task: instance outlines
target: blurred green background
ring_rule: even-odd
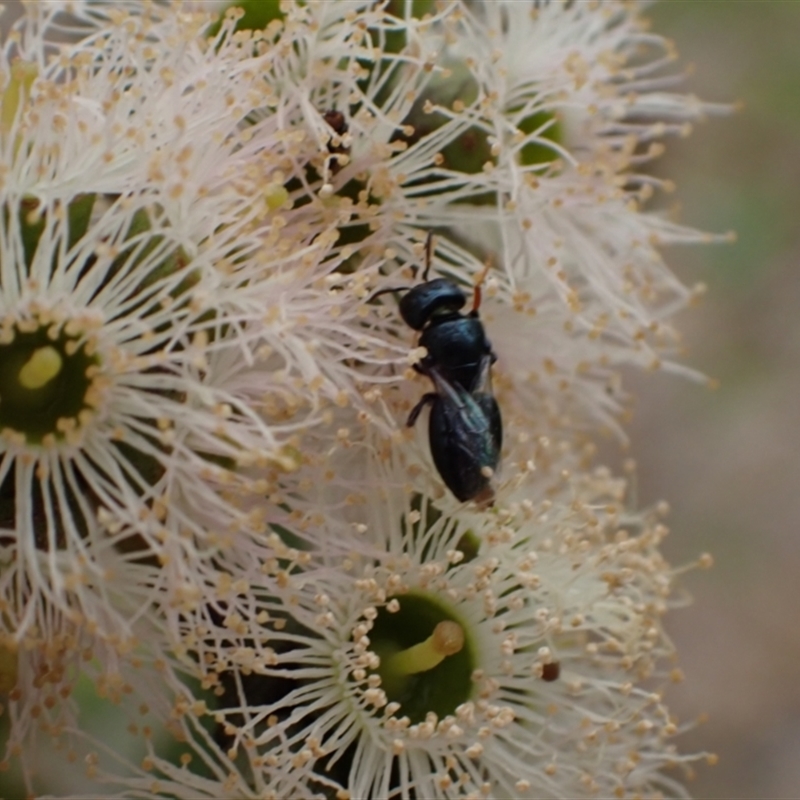
[[[631,376],[630,386],[638,398],[629,451],[639,464],[639,495],[643,504],[664,497],[672,506],[666,552],[674,564],[688,561],[704,550],[715,555],[714,570],[689,574],[684,581],[695,598],[692,607],[672,613],[666,624],[677,646],[687,680],[672,692],[670,704],[684,722],[706,710],[710,720],[683,738],[683,749],[707,749],[720,755],[716,768],[701,766],[689,789],[696,798],[800,798],[800,387],[800,1],[663,0],[647,11],[655,31],[675,39],[682,61],[697,67],[684,86],[704,99],[745,104],[734,116],[708,119],[687,140],[673,140],[654,169],[676,181],[680,221],[712,232],[737,231],[737,244],[667,250],[666,259],[687,284],[703,281],[710,287],[704,303],[681,318],[690,364],[722,382],[716,392],[664,376]]]

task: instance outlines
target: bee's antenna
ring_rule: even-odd
[[[405,287],[395,287],[382,289],[378,291],[369,297],[366,302],[370,302],[380,296],[385,294],[398,292],[401,291],[409,291],[412,287],[403,286]]]
[[[422,277],[423,282],[427,282],[432,260],[433,233],[429,231],[425,241],[425,258],[424,256],[425,265]],[[408,291],[414,287],[404,286],[406,287],[397,287],[381,289],[372,295],[367,301],[368,302],[384,294],[402,291]],[[412,266],[415,279],[417,266]]]
[[[481,288],[491,268],[491,262],[487,261],[482,271],[476,279],[474,289],[472,315],[477,316],[482,298],[482,293]]]

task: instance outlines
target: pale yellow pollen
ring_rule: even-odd
[[[420,361],[426,356],[428,351],[425,347],[418,347],[409,351],[407,358],[407,362],[410,364],[418,363]]]
[[[445,620],[437,625],[434,629],[432,639],[433,647],[441,654],[447,656],[452,656],[459,652],[464,645],[464,632],[459,624],[450,620]]]
[[[268,209],[273,212],[285,205],[289,199],[288,193],[284,186],[276,182],[268,185],[265,190],[264,194]]]
[[[60,353],[53,347],[48,345],[37,349],[19,371],[18,380],[25,389],[34,390],[42,388],[60,373],[63,365],[63,359]]]

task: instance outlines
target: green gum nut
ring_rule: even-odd
[[[389,0],[386,7],[387,13],[402,19],[406,17],[406,10],[409,10],[408,17],[414,19],[421,20],[427,15],[434,13],[436,9],[435,0],[414,0],[409,4],[404,0]],[[386,52],[395,53],[401,52],[406,45],[406,34],[401,30],[396,31],[387,31],[384,48]]]
[[[422,722],[431,711],[439,718],[453,714],[459,706],[470,699],[474,685],[471,677],[477,665],[476,652],[467,627],[454,611],[435,596],[420,592],[413,592],[393,599],[399,603],[399,609],[393,613],[384,608],[379,612],[370,635],[373,650],[380,658],[381,663],[378,672],[389,702],[397,702],[401,706],[398,716],[408,716],[412,723]]]
[[[480,87],[472,71],[464,62],[451,62],[443,65],[447,69],[433,77],[404,120],[403,125],[412,127],[414,132],[410,137],[397,136],[411,146],[433,134],[449,122],[451,112],[457,117],[463,109],[473,108],[480,96]],[[445,171],[472,175],[492,168],[498,164],[498,151],[494,148],[488,129],[476,123],[464,128],[441,148],[436,157],[436,166]],[[557,154],[546,142],[560,143],[562,137],[561,124],[552,112],[540,110],[522,118],[518,125],[519,133],[527,137],[535,131],[541,130],[537,141],[527,141],[517,152],[517,161],[525,167],[551,163],[557,159]],[[497,200],[494,192],[483,191],[461,199],[457,202],[475,205],[495,204]],[[431,195],[436,195],[438,178],[434,176],[427,179]],[[519,117],[519,110],[506,113],[509,118]]]
[[[451,109],[458,115],[461,108],[469,108],[479,97],[479,87],[470,69],[463,63],[451,62],[442,65],[446,71],[437,73],[430,81],[402,124],[412,126],[415,132],[408,140],[411,145],[432,134],[448,122],[448,116],[436,107]],[[442,168],[472,174],[481,172],[487,163],[495,163],[486,132],[477,126],[469,126],[440,150],[439,164]]]
[[[546,126],[539,138],[555,143],[561,143],[563,139],[563,133],[561,124],[558,119],[553,113],[542,110],[525,117],[519,124],[519,130],[526,134],[530,134]],[[519,160],[522,165],[529,166],[553,162],[558,156],[554,149],[544,143],[536,141],[529,141],[520,149]]]

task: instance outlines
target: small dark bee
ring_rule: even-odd
[[[480,283],[475,287],[473,309],[467,314],[460,313],[468,298],[459,286],[445,278],[427,280],[431,262],[431,238],[429,234],[426,244],[426,264],[421,283],[408,289],[399,302],[400,313],[405,323],[421,333],[418,345],[426,347],[427,355],[413,367],[432,380],[436,391],[424,395],[410,413],[406,425],[413,426],[424,407],[430,404],[429,441],[434,463],[444,482],[456,498],[463,502],[470,500],[486,503],[492,500],[491,478],[498,465],[502,441],[502,422],[499,407],[492,393],[490,369],[496,358],[479,317],[481,294]],[[378,293],[402,291],[398,289],[388,289]]]

